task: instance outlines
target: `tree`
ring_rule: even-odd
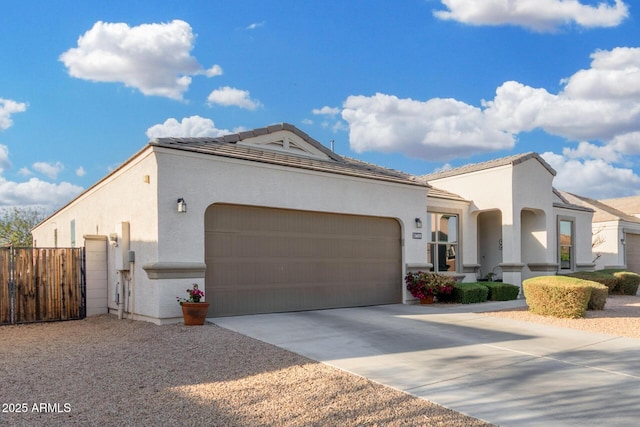
[[[606,239],[601,233],[602,233],[605,228],[606,227],[602,226],[599,229],[592,233],[592,249],[593,249],[605,243]],[[601,257],[601,253],[596,253],[596,255],[592,262],[594,263]]]
[[[33,245],[31,229],[47,217],[44,210],[39,208],[13,207],[15,208],[7,208],[0,210],[0,245],[10,246],[8,245],[28,247]]]

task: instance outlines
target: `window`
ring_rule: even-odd
[[[71,243],[71,247],[75,248],[76,246],[76,236],[75,219],[73,220],[71,220],[70,225]]]
[[[573,221],[565,219],[561,219],[559,222],[559,254],[560,270],[572,270],[573,268],[574,257],[573,250]]]
[[[429,235],[429,241],[427,247],[427,254],[428,260],[433,266],[431,270],[437,272],[453,272],[457,271],[456,255],[458,252],[458,215],[448,214],[429,213],[427,216]]]

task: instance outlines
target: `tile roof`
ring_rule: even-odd
[[[593,222],[616,221],[621,221],[619,220],[630,222],[640,223],[640,218],[635,217],[619,210],[611,206],[600,201],[566,192],[561,192],[564,197],[572,203],[573,203],[592,208],[595,212],[593,218]]]
[[[530,159],[537,159],[552,175],[556,176],[556,171],[538,154],[534,152],[519,154],[475,164],[471,164],[456,168],[434,173],[423,175],[422,178],[428,180],[435,180],[475,172],[508,165],[516,165],[524,162]]]
[[[316,171],[418,186],[430,187],[425,181],[406,173],[363,162],[338,155],[294,126],[287,123],[283,123],[249,131],[217,137],[198,137],[156,138],[148,143],[152,146],[194,152],[216,156],[270,164]],[[328,156],[328,160],[310,157],[302,156],[244,145],[235,144],[245,139],[277,132],[283,130],[290,131]]]
[[[559,190],[552,188],[553,193],[560,199],[560,202],[553,202],[554,207],[591,212],[595,212],[595,209],[582,202],[581,200],[577,199],[578,196]]]
[[[636,215],[640,214],[640,196],[631,196],[629,197],[617,198],[601,200],[599,201],[618,210],[630,215]]]
[[[454,200],[458,201],[471,202],[461,196],[447,191],[433,186],[432,185],[428,193],[428,198],[434,198]]]

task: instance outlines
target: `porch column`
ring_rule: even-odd
[[[525,264],[519,263],[501,263],[500,266],[502,270],[503,282],[515,285],[520,287],[520,297],[523,297],[522,280],[522,270]]]

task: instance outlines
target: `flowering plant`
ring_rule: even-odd
[[[184,298],[176,297],[178,303],[181,305],[186,302],[193,303],[199,303],[201,298],[204,298],[204,292],[199,289],[197,283],[192,284],[192,289],[188,289],[185,291],[189,294],[189,298]]]
[[[448,276],[436,274],[437,273],[423,272],[420,271],[416,273],[408,273],[405,278],[406,287],[415,298],[423,299],[429,296],[438,296],[451,295],[453,291],[455,282],[455,278]]]

